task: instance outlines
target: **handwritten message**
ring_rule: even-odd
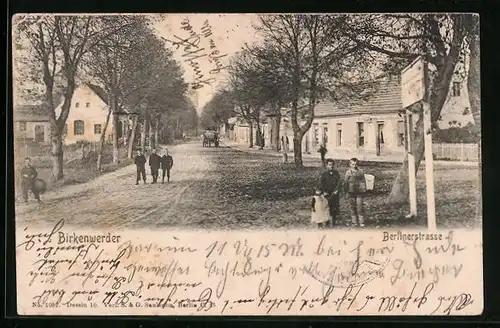
[[[182,51],[181,57],[193,71],[194,79],[192,86],[193,89],[200,89],[207,85],[211,85],[216,82],[215,76],[227,67],[223,63],[223,59],[228,56],[220,51],[214,39],[212,28],[208,20],[205,20],[200,31],[196,31],[189,20],[186,18],[182,20],[180,28],[186,34],[181,36],[174,35],[173,40],[166,39],[174,48],[175,51]],[[208,74],[204,70],[203,62],[208,62]]]
[[[337,230],[269,232],[133,231],[119,233],[98,231],[74,231],[62,221],[47,231],[32,231],[27,227],[17,233],[17,268],[18,312],[24,315],[284,315],[478,315],[483,308],[481,231],[428,231],[341,231]]]

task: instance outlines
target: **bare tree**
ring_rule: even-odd
[[[263,15],[260,19],[260,25],[255,27],[264,39],[264,47],[268,48],[284,71],[290,73],[291,87],[291,121],[294,135],[293,141],[295,165],[299,167],[303,166],[302,157],[302,140],[305,133],[309,130],[314,119],[314,109],[319,100],[326,97],[335,99],[344,93],[344,90],[359,84],[359,79],[370,80],[370,63],[359,45],[339,32],[346,20],[345,16],[323,15]],[[363,67],[363,74],[358,68]],[[351,96],[356,94],[352,91]]]
[[[452,80],[456,73],[456,66],[464,55],[464,41],[466,33],[467,14],[369,14],[365,15],[349,15],[339,32],[348,37],[359,46],[369,52],[378,54],[379,59],[389,59],[395,63],[392,68],[399,71],[418,55],[424,56],[425,60],[431,65],[428,100],[431,111],[431,119],[434,126],[439,119],[443,106],[447,98]],[[406,202],[408,193],[408,159],[406,158],[394,182],[388,202],[393,203]],[[419,115],[415,130],[416,150],[415,159],[417,171],[424,154],[424,136],[422,115]]]

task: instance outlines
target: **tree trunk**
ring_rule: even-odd
[[[63,145],[61,135],[56,134],[51,137],[52,149],[51,153],[52,163],[52,180],[55,181],[61,180],[64,176],[63,165]]]
[[[294,160],[295,166],[299,168],[303,167],[302,150],[302,142],[303,134],[302,136],[299,132],[297,136],[294,132],[293,142],[294,148]]]
[[[144,119],[142,123],[141,121],[141,151],[144,152],[145,152],[146,142],[146,122]]]
[[[151,119],[148,119],[148,127],[149,143],[149,147],[151,151],[154,147],[153,136],[154,135],[152,127]]]
[[[102,131],[101,131],[99,152],[97,159],[97,169],[100,173],[102,166],[102,160],[103,152],[105,145],[106,138],[106,134],[110,119],[112,113],[111,108],[108,112],[104,126]]]
[[[478,142],[478,163],[480,167],[482,161],[481,156],[481,118],[480,81],[480,43],[478,30],[476,27],[479,23],[477,17],[473,17],[473,28],[468,35],[468,41],[470,53],[469,56],[469,65],[467,81],[467,87],[471,111],[474,119],[474,123],[477,128],[479,141]],[[482,218],[482,174],[481,169],[479,169],[476,211],[476,218]]]
[[[132,128],[130,132],[130,136],[128,140],[128,150],[127,157],[128,159],[132,159],[133,155],[133,151],[136,137],[136,133],[137,129],[138,121],[139,118],[138,115],[134,115],[133,121]]]
[[[253,135],[253,124],[250,120],[248,121],[249,127],[249,148],[253,148],[254,144]]]
[[[280,145],[280,137],[281,117],[281,113],[277,113],[273,121],[273,126],[274,124],[273,130],[275,131],[272,139],[274,144],[273,147],[276,151],[279,151]]]
[[[263,148],[263,141],[261,128],[260,123],[257,123],[256,125],[257,129],[257,133],[256,137],[257,141],[257,144],[260,150],[264,149]]]
[[[156,120],[154,128],[154,138],[155,146],[158,146],[159,145],[158,136],[159,124],[159,120]]]

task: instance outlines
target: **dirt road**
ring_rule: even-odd
[[[197,142],[169,147],[169,149],[174,158],[171,183],[163,183],[151,184],[152,179],[147,166],[148,184],[135,185],[136,170],[134,165],[128,166],[90,182],[79,185],[66,186],[56,191],[43,195],[44,204],[40,205],[36,204],[20,205],[16,207],[16,220],[18,224],[27,225],[53,225],[63,218],[66,225],[93,227],[97,228],[102,227],[124,228],[143,227],[151,225],[175,225],[173,218],[179,216],[177,212],[179,204],[187,205],[196,201],[197,193],[192,191],[198,189],[206,183],[205,179],[214,168],[211,158],[217,150],[213,148],[202,148]]]

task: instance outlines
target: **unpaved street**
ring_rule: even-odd
[[[290,229],[310,226],[310,199],[322,170],[318,161],[307,160],[305,169],[296,170],[293,164],[283,165],[280,157],[271,156],[261,153],[248,153],[226,147],[216,148],[203,148],[199,142],[168,147],[174,158],[171,183],[135,185],[136,166],[131,165],[84,184],[67,186],[43,195],[44,205],[33,203],[18,206],[16,216],[18,228],[46,225],[54,226],[59,220],[64,219],[66,225],[99,229],[159,229],[178,228],[218,230],[237,229]],[[477,189],[477,169],[466,167],[436,167],[435,172],[437,201],[436,208],[441,226],[476,226],[480,220],[474,220],[476,209],[474,193]],[[407,206],[385,204],[385,200],[390,191],[393,179],[399,168],[399,164],[381,163],[363,163],[365,171],[377,175],[376,190],[366,199],[367,227],[426,225],[425,174],[418,175],[419,212],[423,215],[418,221],[400,220],[406,214]],[[341,214],[337,221],[341,226],[349,221],[348,203],[343,196],[341,202]],[[347,168],[347,162],[337,162],[341,176]],[[471,198],[462,190],[470,190]],[[148,169],[148,182],[152,181]]]
[[[215,149],[203,148],[197,144],[184,144],[169,148],[174,158],[174,166],[172,172],[172,182],[163,184],[149,184],[152,180],[147,166],[148,184],[135,185],[136,170],[134,164],[101,177],[91,182],[79,185],[66,186],[59,190],[43,195],[44,205],[33,204],[17,206],[16,219],[19,224],[25,225],[54,224],[61,219],[65,220],[65,225],[71,225],[91,227],[114,227],[118,228],[145,227],[152,225],[171,225],[177,223],[172,221],[172,217],[179,217],[176,212],[180,203],[185,205],[196,201],[193,191],[201,188],[205,178],[215,169],[211,161]]]

